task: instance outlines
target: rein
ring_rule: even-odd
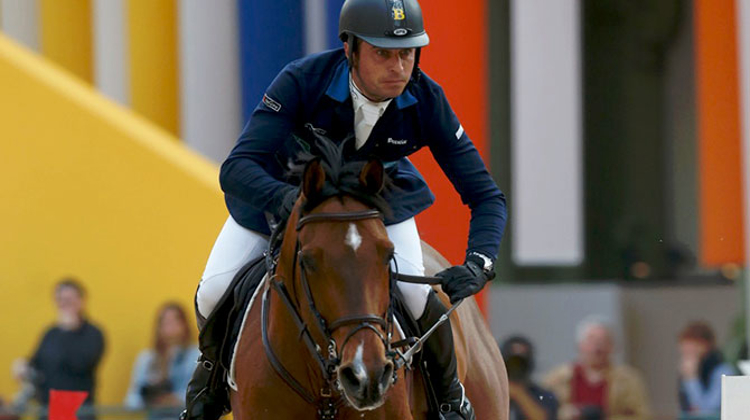
[[[316,327],[326,341],[325,353],[313,337],[309,328],[300,314],[301,304],[296,304],[284,283],[284,279],[276,274],[276,262],[273,257],[272,250],[286,224],[277,227],[269,241],[269,249],[266,254],[266,262],[269,273],[273,273],[269,280],[269,285],[263,293],[261,313],[261,330],[263,346],[268,359],[278,376],[307,403],[317,406],[319,420],[334,420],[339,407],[345,403],[341,397],[333,399],[333,390],[339,387],[336,371],[340,363],[339,353],[343,353],[346,345],[355,334],[363,330],[372,330],[385,346],[387,357],[394,362],[394,382],[398,371],[401,367],[410,365],[413,354],[420,349],[423,342],[439,325],[448,320],[446,316],[421,337],[392,342],[394,322],[393,303],[389,304],[385,315],[365,314],[342,317],[329,323],[320,313],[315,303],[305,272],[303,261],[299,259],[300,241],[296,241],[292,272],[292,281],[296,276],[296,271],[299,266],[300,279],[308,309],[313,315]],[[271,303],[270,295],[273,291],[277,294],[295,324],[299,338],[303,341],[318,366],[324,380],[318,398],[295,378],[283,365],[273,350],[269,336],[268,327]],[[375,209],[366,211],[310,214],[300,218],[296,226],[297,233],[308,224],[324,222],[347,222],[374,219],[383,219],[383,214]],[[438,284],[441,279],[434,277],[423,277],[398,274],[391,274],[389,282],[391,301],[394,297],[393,290],[396,280],[414,283],[429,284]],[[345,337],[340,348],[332,336],[333,332],[342,327],[356,325]],[[412,347],[405,353],[398,349],[407,345]],[[455,304],[449,313],[459,305]]]

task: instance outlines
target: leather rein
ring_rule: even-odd
[[[263,293],[261,313],[261,330],[263,346],[268,360],[280,378],[305,401],[318,408],[318,419],[323,420],[333,420],[340,406],[344,404],[343,398],[333,398],[333,391],[338,388],[337,369],[340,363],[339,354],[342,354],[349,339],[362,330],[370,330],[375,333],[384,345],[387,357],[394,362],[394,382],[399,368],[405,364],[403,360],[394,360],[405,354],[395,349],[415,343],[415,338],[392,342],[394,322],[392,298],[396,279],[409,282],[429,284],[436,284],[440,280],[433,277],[422,277],[399,275],[390,275],[389,290],[391,301],[385,315],[366,314],[349,316],[328,322],[320,313],[316,305],[306,275],[303,260],[299,258],[300,246],[299,238],[296,243],[292,271],[292,281],[296,276],[296,272],[299,267],[300,281],[308,309],[313,315],[315,327],[325,339],[325,350],[315,341],[308,326],[300,315],[301,307],[295,303],[283,280],[276,272],[276,263],[270,249],[277,240],[284,226],[279,226],[274,232],[269,242],[269,251],[265,254],[269,273],[273,273],[269,280],[269,285]],[[273,350],[269,336],[268,327],[271,302],[270,293],[275,291],[295,324],[299,338],[303,341],[318,366],[324,380],[318,397],[298,381],[283,365]],[[296,226],[298,232],[308,224],[324,222],[348,222],[372,219],[383,219],[383,214],[375,209],[366,211],[331,213],[319,213],[307,215],[300,218]],[[332,335],[340,327],[356,325],[347,335],[339,347]]]

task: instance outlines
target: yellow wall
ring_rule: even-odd
[[[9,397],[17,388],[8,375],[11,361],[32,351],[44,328],[55,320],[50,289],[62,275],[77,275],[89,289],[88,311],[94,322],[104,328],[108,349],[99,376],[99,402],[109,404],[122,402],[135,355],[151,341],[154,311],[165,299],[177,299],[191,309],[192,296],[209,251],[226,215],[217,180],[217,168],[184,147],[166,132],[133,113],[110,102],[79,81],[0,35],[0,226],[0,357],[0,394]]]

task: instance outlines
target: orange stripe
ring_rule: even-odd
[[[698,123],[698,140],[700,179],[700,229],[701,241],[700,260],[703,265],[715,266],[727,263],[741,263],[744,259],[741,159],[740,111],[735,1],[696,0],[694,8],[696,76]]]
[[[486,1],[473,1],[457,3],[453,0],[432,0],[422,3],[426,29],[430,37],[430,45],[423,50],[421,67],[443,87],[452,107],[466,131],[488,163],[487,134],[488,90]],[[436,204],[417,218],[421,237],[431,244],[453,263],[463,263],[468,236],[470,213],[468,208],[462,204],[454,188],[427,150],[422,150],[413,160],[437,197]]]

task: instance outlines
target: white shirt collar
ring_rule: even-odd
[[[355,141],[355,145],[357,149],[361,148],[365,143],[369,137],[375,125],[390,104],[392,99],[380,102],[375,102],[368,99],[355,84],[350,73],[349,78],[350,93],[352,98],[354,113]]]
[[[352,98],[355,113],[360,107],[367,105],[369,108],[378,110],[381,116],[392,100],[393,99],[389,99],[385,101],[377,102],[372,101],[365,96],[357,86],[350,73],[349,78],[350,93]]]

